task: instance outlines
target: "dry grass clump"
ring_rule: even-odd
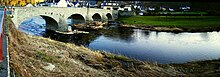
[[[126,76],[137,77],[144,76],[144,77],[167,76],[179,76],[177,75],[181,74],[172,67],[169,67],[163,68],[159,66],[156,64],[145,62],[130,59],[121,55],[110,54],[110,53],[98,51],[93,51],[83,46],[77,46],[74,44],[58,42],[47,38],[40,37],[27,35],[18,31],[10,20],[8,20],[9,34],[9,44],[10,62],[11,70],[14,70],[16,72],[16,76],[21,77],[61,77],[59,76],[66,77],[86,77],[90,76],[95,77],[113,77],[111,76],[116,77],[114,76],[121,77],[128,77]]]

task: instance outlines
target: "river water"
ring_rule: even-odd
[[[136,29],[132,29],[133,32],[129,34],[131,35],[125,36],[127,32],[120,34],[116,34],[112,36],[105,35],[101,35],[99,36],[94,40],[89,43],[88,47],[92,49],[104,50],[110,52],[127,56],[131,58],[147,61],[162,63],[182,63],[190,61],[202,60],[215,59],[220,58],[220,34],[219,32],[215,32],[195,33],[182,33],[174,34],[176,33],[158,32],[151,31]]]
[[[61,35],[52,33],[48,34],[44,34],[46,30],[43,30],[44,26],[43,27],[39,27],[39,23],[37,23],[35,27],[33,27],[25,28],[25,26],[29,24],[34,25],[33,22],[35,21],[31,21],[23,24],[21,24],[20,30],[27,33],[34,35],[48,37],[50,36],[50,38],[64,42],[69,42],[74,43],[78,45],[83,45],[91,49],[104,51],[122,55],[135,59],[145,61],[155,62],[164,64],[169,63],[183,63],[191,61],[204,60],[216,59],[220,58],[220,33],[218,32],[206,32],[190,33],[186,32],[180,33],[158,32],[138,29],[122,28],[112,27],[104,30],[94,31],[89,34],[67,35]],[[30,29],[30,28],[34,28],[35,29]]]

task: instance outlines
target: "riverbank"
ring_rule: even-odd
[[[10,62],[10,66],[12,71],[14,71],[16,76],[21,77],[44,77],[42,76],[51,77],[69,77],[73,76],[78,77],[89,77],[87,76],[94,77],[129,77],[155,77],[190,76],[212,76],[214,77],[219,76],[220,71],[219,70],[219,66],[220,60],[214,60],[200,61],[181,64],[160,64],[140,61],[127,58],[121,55],[110,54],[103,51],[97,51],[91,50],[83,46],[78,46],[74,44],[70,43],[65,43],[57,41],[52,40],[48,38],[45,38],[36,36],[32,36],[25,34],[21,32],[16,29],[11,21],[7,21],[9,28],[9,42]]]
[[[214,59],[216,60],[211,60],[199,61],[189,62],[181,64],[169,64],[174,67],[179,71],[185,73],[183,74],[187,74],[184,76],[190,76],[195,77],[193,76],[200,77],[216,77],[220,76],[220,59]]]
[[[123,27],[137,28],[142,29],[150,30],[154,31],[173,32],[204,32],[219,31],[220,29],[220,17],[218,16],[131,16],[133,17],[121,18],[117,20],[121,22],[125,25],[120,25]]]
[[[209,32],[216,31],[220,31],[220,27],[169,27],[157,26],[143,25],[137,25],[133,24],[133,25],[126,24],[122,24],[121,27],[125,27],[129,28],[140,29],[153,31],[162,32],[178,32],[176,33],[181,32]]]
[[[152,63],[146,62],[130,59],[121,55],[117,55],[109,53],[102,51],[94,51],[84,47],[85,46],[78,46],[74,44],[69,43],[65,43],[41,37],[28,35],[21,32],[17,30],[12,22],[13,21],[7,20],[7,21],[9,28],[9,45],[10,63],[11,71],[16,73],[15,74],[16,76],[21,77],[44,77],[42,76],[51,77],[61,77],[59,76],[67,77],[74,76],[79,77],[83,76],[88,77],[88,76],[97,77],[125,77],[143,77],[141,76],[148,77],[156,77],[160,76],[164,77],[177,76],[181,76],[185,75],[180,72],[176,71],[176,69],[168,65],[161,65],[156,63]]]

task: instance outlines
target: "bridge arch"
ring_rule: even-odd
[[[112,15],[109,13],[106,14],[106,15],[108,19],[108,21],[111,21],[112,19]]]
[[[101,15],[97,13],[95,13],[92,17],[93,21],[101,21]]]
[[[17,25],[17,28],[21,31],[28,34],[34,35],[41,36],[46,32],[49,30],[54,30],[58,29],[58,25],[56,20],[55,20],[51,17],[42,15],[38,15],[36,16],[30,16],[26,18],[20,19],[19,21],[21,22],[17,23],[20,25]]]
[[[57,30],[58,28],[58,22],[53,18],[49,16],[43,15],[39,15],[45,20],[46,24],[46,29],[53,30]]]
[[[75,24],[84,23],[85,22],[85,18],[80,14],[73,14],[69,17],[67,18],[70,19],[71,19],[71,24]]]

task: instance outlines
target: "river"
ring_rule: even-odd
[[[126,36],[125,37],[126,33],[118,34],[119,35],[115,34],[113,36],[103,35],[98,36],[95,40],[91,41],[88,45],[89,48],[93,49],[104,50],[110,52],[127,56],[131,58],[147,61],[162,63],[185,63],[183,62],[202,60],[215,59],[220,58],[220,38],[220,33],[218,32],[195,33],[186,33],[188,32],[182,33],[177,33],[179,34],[164,32],[160,32],[150,31],[138,29],[132,29],[133,32],[129,34],[131,35]]]
[[[36,26],[35,27],[31,27],[25,28],[25,24],[26,25],[30,24],[33,25],[34,20],[28,22],[24,22],[26,23],[21,24],[20,30],[29,34],[40,36],[49,37],[52,39],[58,40],[64,42],[69,42],[74,43],[78,45],[83,45],[91,49],[95,50],[99,50],[109,52],[126,56],[135,59],[145,61],[155,62],[164,64],[171,63],[183,63],[191,61],[205,60],[216,59],[220,58],[220,33],[218,32],[203,32],[191,33],[185,32],[181,33],[159,32],[144,30],[139,29],[121,28],[113,27],[106,29],[97,31],[93,31],[89,34],[67,35],[59,35],[52,33],[52,35],[50,34],[45,34],[45,30],[42,29],[46,26],[39,27],[39,23],[37,24],[35,22]],[[35,29],[30,29],[33,28]]]

